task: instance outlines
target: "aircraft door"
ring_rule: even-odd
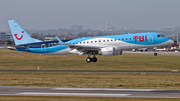
[[[41,51],[44,52],[46,51],[46,44],[41,44]]]
[[[149,40],[149,43],[153,43],[153,35],[149,35],[149,39],[148,37]]]

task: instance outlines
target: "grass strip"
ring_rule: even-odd
[[[143,74],[137,73],[131,74],[107,73],[99,73],[101,74],[95,73],[0,73],[1,77],[0,78],[0,86],[27,86],[46,87],[71,87],[90,88],[137,88],[156,89],[180,89],[180,74]]]
[[[153,54],[138,54],[126,53],[121,56],[110,56],[106,57],[98,56],[97,55],[98,61],[97,63],[88,63],[84,60],[88,57],[86,56],[70,55],[64,56],[50,55],[46,55],[31,53],[19,52],[5,49],[1,49],[0,52],[0,70],[37,70],[39,66],[40,71],[41,70],[133,70],[137,71],[137,70],[141,71],[145,70],[146,71],[165,71],[180,70],[180,55],[159,55],[155,57]]]

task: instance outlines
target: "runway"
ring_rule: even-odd
[[[118,89],[100,88],[68,88],[50,87],[22,87],[4,86],[0,86],[0,95],[9,95],[26,96],[70,96],[87,97],[131,97],[148,98],[180,98],[180,90],[176,90],[158,89]]]
[[[175,70],[173,71],[125,71],[111,70],[0,70],[0,73],[143,73],[141,74],[148,73],[162,73],[160,74],[165,73],[173,73],[175,74],[180,73],[180,71]]]

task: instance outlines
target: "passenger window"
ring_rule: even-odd
[[[97,42],[96,40],[95,43]]]
[[[81,45],[81,42],[80,43]]]
[[[126,40],[128,39],[127,37]]]
[[[119,41],[121,40],[119,39],[118,39]]]
[[[124,40],[123,38],[122,40]]]
[[[93,41],[90,42],[93,43]]]
[[[116,39],[115,40],[116,42]]]
[[[102,41],[105,42],[105,40]]]
[[[108,39],[107,41],[109,41]]]
[[[87,43],[89,43],[88,40]]]
[[[159,37],[161,37],[161,35],[156,36]]]
[[[112,38],[111,41],[113,41]]]
[[[84,43],[85,45],[85,42]]]
[[[130,40],[132,39],[130,38],[129,38]]]

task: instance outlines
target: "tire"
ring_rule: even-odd
[[[154,53],[154,56],[157,56],[157,53]]]
[[[86,62],[90,63],[92,60],[89,56],[86,60]]]
[[[97,58],[95,57],[93,57],[92,60],[92,62],[97,62]]]
[[[133,52],[136,52],[136,49],[132,49]]]

